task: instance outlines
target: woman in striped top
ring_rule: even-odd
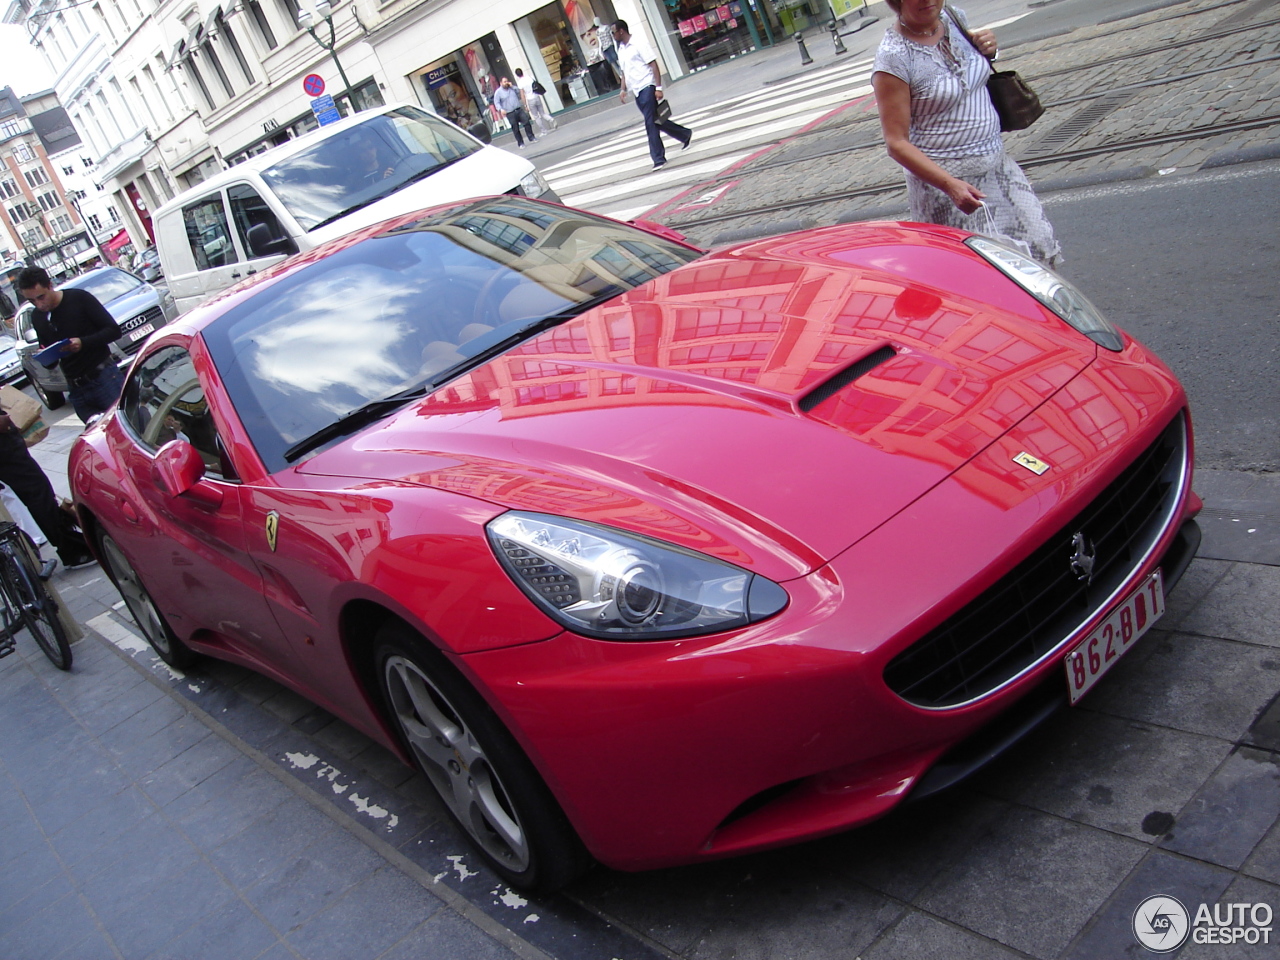
[[[1026,244],[1034,258],[1052,266],[1060,260],[1060,249],[1051,226],[1022,169],[1004,152],[999,120],[985,87],[992,70],[987,58],[997,53],[996,39],[989,29],[971,33],[982,55],[965,38],[959,27],[968,27],[962,11],[954,11],[960,22],[957,26],[941,0],[885,0],[897,15],[897,22],[886,31],[876,55],[872,79],[888,154],[905,168],[913,220],[941,224],[981,233],[996,233]],[[986,212],[970,217],[985,204]]]

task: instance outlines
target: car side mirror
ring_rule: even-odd
[[[492,135],[487,125],[482,121],[478,121],[467,128],[467,133],[479,140],[487,145],[492,143]]]
[[[222,492],[216,486],[199,484],[205,473],[205,465],[199,454],[189,442],[181,439],[173,439],[161,447],[153,463],[152,476],[158,487],[170,498],[185,497],[202,506],[216,508],[223,500]]]
[[[276,237],[267,223],[257,223],[250,226],[246,232],[246,238],[249,248],[250,257],[258,257],[279,254],[294,254],[298,250],[290,237]]]

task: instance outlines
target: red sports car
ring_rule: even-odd
[[[78,511],[101,560],[160,656],[177,665],[200,653],[245,664],[293,688],[422,767],[465,832],[512,885],[553,889],[595,859],[624,871],[697,861],[787,844],[860,825],[963,777],[1058,706],[1079,699],[1153,623],[1198,545],[1187,398],[1174,375],[1144,348],[1111,326],[1067,281],[995,242],[941,227],[883,222],[813,230],[706,253],[653,224],[632,225],[507,195],[411,214],[327,244],[252,279],[156,333],[133,364],[120,404],[77,442],[69,465]]]

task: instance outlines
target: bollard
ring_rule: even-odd
[[[812,64],[813,60],[808,51],[804,41],[803,36],[801,31],[796,31],[795,36],[801,57],[801,65],[807,65]]]
[[[839,32],[837,19],[833,18],[829,23],[829,28],[831,32],[834,45],[834,52],[837,56],[848,52],[843,42]]]

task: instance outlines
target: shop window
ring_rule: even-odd
[[[540,60],[551,81],[555,96],[563,106],[581,103],[617,90],[620,86],[616,71],[604,55],[600,32],[616,19],[611,9],[600,0],[573,0],[563,3],[556,1],[515,22],[516,31],[534,67],[535,76],[541,77],[543,71],[537,68]]]
[[[463,129],[467,129],[483,120],[492,129],[505,129],[505,121],[499,120],[490,103],[502,77],[515,78],[495,34],[491,33],[428,65],[418,72],[418,80],[426,94],[424,103],[429,102],[437,114],[444,117]]]
[[[680,36],[680,44],[689,67],[695,70],[755,49],[762,32],[768,33],[768,26],[753,13],[747,0],[732,0],[726,4],[716,0],[685,0],[670,16]]]

